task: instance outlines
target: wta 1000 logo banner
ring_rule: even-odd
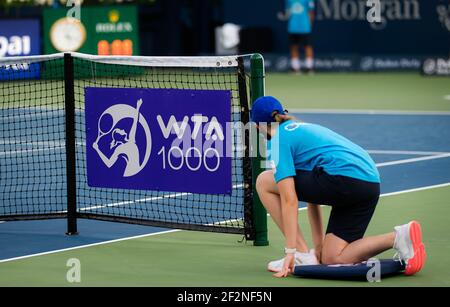
[[[86,87],[85,91],[86,145],[88,186],[95,187],[185,192],[212,194],[232,194],[231,158],[227,153],[229,145],[226,125],[231,119],[231,91],[217,90],[138,89],[120,88],[98,88]]]

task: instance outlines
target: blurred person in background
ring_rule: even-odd
[[[311,42],[311,35],[314,16],[314,0],[285,0],[285,11],[278,14],[278,18],[281,20],[288,21],[288,27],[290,50],[290,62],[291,70],[296,73],[300,73],[301,69],[300,54],[300,46],[304,47],[305,57],[305,71],[309,72],[313,72],[313,48]]]

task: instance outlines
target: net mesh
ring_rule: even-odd
[[[251,196],[248,191],[251,184],[251,167],[246,157],[235,154],[232,159],[232,195],[220,195],[98,188],[87,186],[86,153],[85,109],[84,92],[86,87],[229,90],[232,94],[230,114],[233,122],[246,122],[248,118],[247,95],[244,69],[242,65],[230,67],[185,67],[143,66],[101,63],[89,59],[73,57],[75,114],[76,182],[77,216],[82,217],[176,228],[237,233],[247,233],[251,227]],[[11,69],[0,62],[0,102],[1,106],[0,121],[2,135],[0,139],[0,219],[52,217],[67,213],[67,192],[65,135],[64,82],[64,58],[42,60],[27,66],[26,74],[24,69]],[[241,133],[234,133],[233,146],[236,151],[244,145],[245,139]]]
[[[28,64],[24,63],[12,63],[10,64],[0,64],[0,210],[0,216],[19,216],[30,217],[34,215],[44,215],[61,213],[66,210],[67,204],[65,163],[64,102],[64,82],[60,79],[45,79],[43,63]],[[45,69],[49,75],[62,75],[63,67],[61,60],[54,59],[45,62]]]

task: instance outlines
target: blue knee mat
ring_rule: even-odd
[[[362,262],[362,263],[351,265],[318,265],[296,266],[294,271],[294,275],[300,277],[307,278],[330,279],[344,279],[367,280],[367,273],[374,267],[373,263]],[[399,260],[387,259],[379,260],[380,264],[380,278],[398,274],[404,271],[405,267]],[[373,269],[370,274],[373,275]]]

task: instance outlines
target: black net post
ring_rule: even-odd
[[[248,130],[244,128],[242,132],[243,143],[245,152],[243,160],[244,186],[244,231],[246,240],[251,241],[255,240],[256,230],[253,221],[253,184],[252,167],[250,155],[250,135]],[[241,114],[241,120],[244,125],[248,124],[250,119],[250,114],[247,94],[245,70],[244,65],[244,59],[240,56],[238,59],[238,75],[239,91]]]
[[[70,53],[64,53],[64,60],[65,108],[65,136],[66,158],[67,193],[67,235],[77,235],[77,218],[76,195],[76,165],[75,120],[75,109],[74,86],[73,58]]]

